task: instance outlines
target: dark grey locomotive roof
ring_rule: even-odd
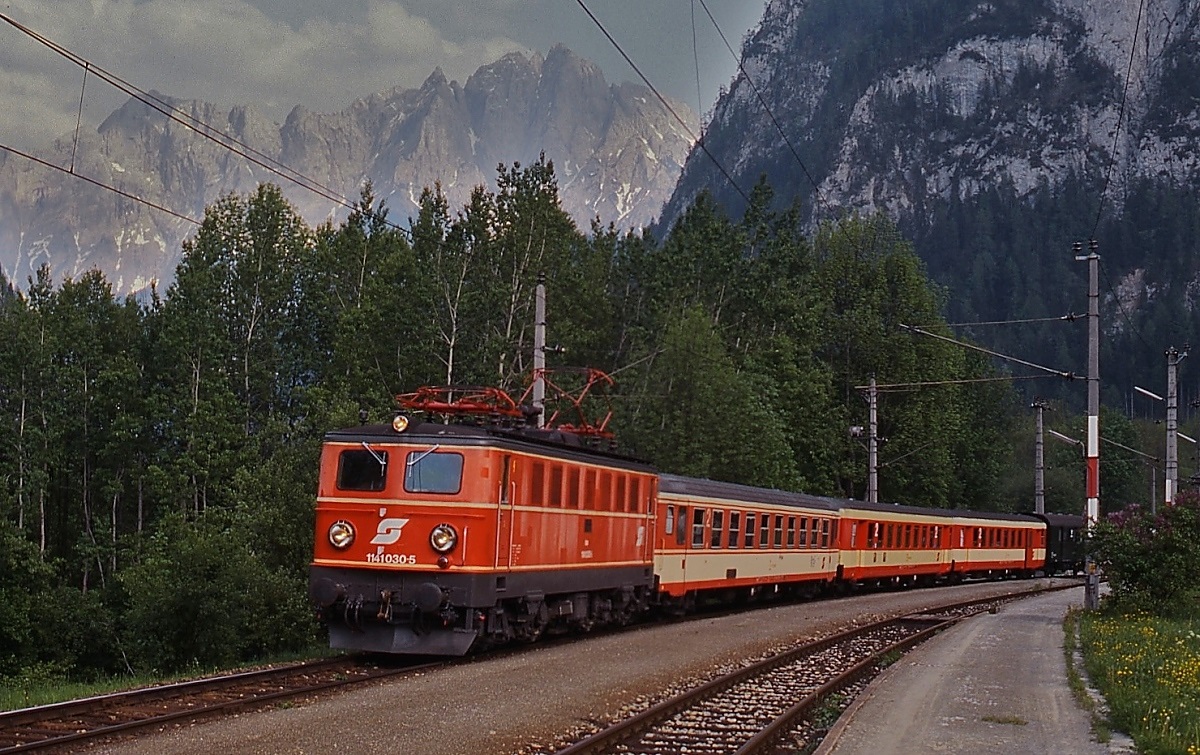
[[[653,467],[645,462],[604,449],[587,445],[575,434],[553,430],[542,430],[534,428],[497,428],[464,424],[447,424],[424,422],[415,422],[402,433],[395,432],[389,424],[370,424],[330,431],[324,435],[325,442],[382,444],[401,443],[451,443],[461,446],[497,446],[524,451],[556,456],[577,461],[607,464],[650,473],[654,472]]]

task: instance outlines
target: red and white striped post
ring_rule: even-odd
[[[1089,243],[1089,253],[1082,256],[1082,242],[1074,242],[1075,261],[1087,261],[1089,265],[1088,319],[1089,325],[1087,457],[1087,474],[1086,485],[1087,493],[1086,524],[1089,534],[1097,522],[1099,515],[1099,457],[1100,453],[1099,386],[1099,268],[1098,242],[1093,238]],[[1086,560],[1085,589],[1085,609],[1096,609],[1099,602],[1099,573],[1089,554]]]

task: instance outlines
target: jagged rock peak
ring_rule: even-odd
[[[360,97],[339,112],[321,113],[296,104],[281,126],[262,116],[252,105],[220,106],[197,101],[164,100],[219,130],[227,131],[272,159],[352,200],[368,179],[395,219],[415,215],[420,190],[439,182],[453,205],[465,204],[473,187],[493,184],[497,164],[531,164],[543,152],[555,164],[563,207],[585,228],[594,217],[624,229],[652,222],[673,185],[690,144],[647,90],[631,85],[609,87],[598,67],[559,44],[546,54],[513,52],[476,70],[462,87],[437,67],[418,88],[397,88]],[[0,275],[21,282],[47,261],[56,275],[77,275],[94,266],[107,274],[118,292],[134,291],[149,280],[170,281],[184,235],[194,230],[176,219],[28,164],[12,170],[11,163],[0,176],[0,247],[17,251],[0,261]],[[78,165],[89,165],[97,176],[138,189],[141,197],[200,218],[205,207],[225,193],[248,193],[264,180],[280,184],[289,200],[309,221],[320,222],[343,211],[323,197],[293,186],[257,162],[248,161],[133,99],[112,113],[96,133],[81,135]],[[60,152],[73,148],[69,138],[53,147]]]

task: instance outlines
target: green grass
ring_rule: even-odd
[[[33,669],[16,678],[0,678],[0,711],[20,709],[95,696],[124,690],[209,676],[236,669],[206,669],[196,668],[184,673],[171,675],[155,674],[123,675],[90,682],[78,682],[66,680],[45,670]],[[333,652],[325,649],[306,654],[292,654],[277,656],[245,669],[256,668],[275,663],[286,663],[323,657]]]
[[[1105,696],[1112,725],[1132,736],[1140,752],[1155,755],[1183,754],[1200,755],[1200,621],[1155,618],[1146,614],[1123,615],[1099,613],[1085,613],[1080,616],[1080,639],[1086,667],[1093,682]]]

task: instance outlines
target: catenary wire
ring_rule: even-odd
[[[114,193],[182,220],[200,226],[200,221],[182,214],[146,199],[78,173],[72,172],[65,168],[4,144],[0,144],[0,149],[24,158],[48,168],[60,171],[73,177]]]
[[[119,90],[126,93],[182,126],[283,179],[347,209],[355,210],[355,205],[343,195],[240,141],[236,138],[198,119],[134,85],[24,25],[0,11],[0,19],[63,57],[97,76]],[[411,237],[411,230],[384,219],[386,225]],[[106,185],[92,181],[101,187]]]
[[[580,7],[624,59],[633,69],[652,92],[691,138],[709,158],[748,205],[751,199],[725,167],[700,139],[695,135],[682,117],[641,70],[603,24],[588,7],[584,0],[575,0]]]
[[[1145,0],[1140,0],[1133,34],[1130,40],[1130,55],[1118,113],[1118,119],[1113,137],[1113,144],[1111,149],[1103,187],[1101,193],[1091,236],[1094,239],[1099,226],[1116,159],[1116,155],[1122,123],[1124,119],[1127,98],[1132,72],[1132,68],[1137,45],[1137,40],[1144,8]]]
[[[1106,266],[1103,263],[1103,258],[1101,258],[1100,267],[1106,284],[1119,312],[1131,330],[1146,349],[1153,351],[1150,345],[1124,308],[1120,298],[1117,294]]]
[[[716,20],[708,6],[706,0],[700,0],[701,5],[731,55],[736,61],[739,69],[777,131],[783,139],[791,154],[812,186],[818,202],[829,209],[829,205],[821,191],[820,187],[808,170],[793,144],[769,106],[760,90],[746,69],[742,57],[735,52],[723,31]]]

